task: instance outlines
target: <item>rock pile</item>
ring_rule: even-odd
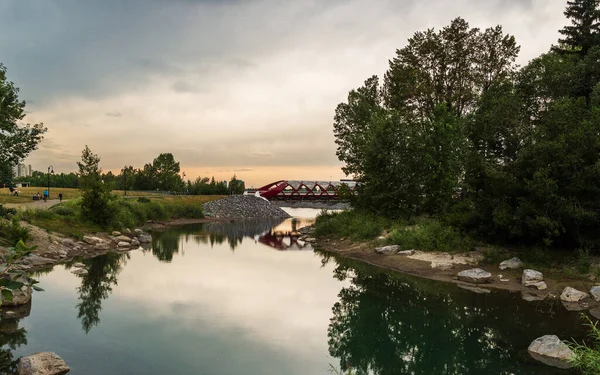
[[[247,195],[234,195],[219,200],[208,202],[203,205],[204,212],[207,216],[215,218],[238,219],[278,218],[288,218],[291,216],[275,205],[264,199],[258,197]]]

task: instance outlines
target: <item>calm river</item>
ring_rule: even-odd
[[[63,357],[75,375],[137,374],[242,375],[327,375],[331,368],[353,368],[356,374],[398,375],[405,374],[571,374],[532,362],[526,351],[529,342],[544,334],[556,334],[564,338],[582,334],[577,313],[569,313],[558,303],[528,303],[521,300],[520,294],[498,293],[479,295],[451,285],[392,274],[358,263],[330,258],[281,235],[292,228],[291,220],[280,222],[208,224],[176,228],[154,235],[153,247],[124,254],[110,254],[84,261],[90,270],[87,276],[75,276],[63,265],[38,277],[45,292],[34,293],[31,311],[22,313],[23,319],[0,320],[0,336],[3,347],[0,360],[5,367],[18,357],[40,351],[53,351]],[[314,217],[316,210],[289,209],[291,214],[299,218],[298,227]]]

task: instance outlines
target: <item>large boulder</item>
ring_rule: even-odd
[[[578,302],[590,296],[586,293],[580,291],[571,287],[566,287],[563,291],[560,297],[562,301],[567,302]]]
[[[397,245],[388,245],[390,246],[385,246],[376,248],[375,251],[376,253],[386,255],[392,255],[397,254],[400,249],[401,248]]]
[[[523,272],[521,280],[522,285],[529,287],[531,286],[535,286],[539,288],[538,286],[540,282],[544,281],[544,278],[542,273],[534,270],[529,269],[525,269]]]
[[[140,243],[148,243],[152,242],[152,236],[149,234],[142,234],[137,237],[139,238],[137,238]]]
[[[18,375],[60,375],[67,374],[70,370],[63,359],[53,352],[40,352],[27,357],[23,357],[19,360],[18,369]]]
[[[458,278],[459,280],[477,284],[486,283],[490,281],[492,275],[488,272],[478,268],[462,271],[458,273]]]
[[[121,235],[115,238],[114,239],[115,242],[125,242],[129,243],[133,240],[129,237],[124,235]]]
[[[594,286],[590,289],[590,293],[594,300],[599,301],[600,301],[600,286]]]
[[[532,342],[528,348],[528,352],[534,359],[551,366],[566,369],[572,367],[570,360],[572,360],[575,354],[570,350],[568,346],[564,343],[555,335],[547,335],[536,339]]]
[[[523,263],[519,258],[515,257],[512,258],[504,261],[500,263],[499,267],[501,270],[510,269],[516,269],[521,268],[523,267]]]
[[[13,296],[12,301],[4,300],[2,302],[2,307],[13,306],[19,306],[27,304],[31,302],[32,292],[32,287],[24,287],[20,289],[13,290]]]

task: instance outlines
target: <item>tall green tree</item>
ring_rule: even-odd
[[[25,158],[30,153],[36,149],[44,134],[47,130],[42,123],[36,124],[27,124],[23,125],[21,122],[25,117],[25,101],[19,100],[19,89],[12,82],[8,80],[6,67],[0,63],[0,169],[6,170]]]
[[[166,191],[176,191],[180,189],[182,185],[182,180],[179,175],[180,169],[180,163],[176,161],[171,153],[162,153],[156,158],[155,158],[152,164],[155,174],[156,184],[156,188]]]
[[[554,50],[565,53],[576,53],[581,56],[585,56],[593,46],[600,44],[600,0],[569,0],[564,14],[572,23],[559,31],[563,37],[559,41],[559,46]]]
[[[109,183],[105,183],[102,178],[102,171],[99,165],[100,161],[100,157],[92,152],[87,145],[82,152],[82,161],[77,163],[79,170],[79,175],[80,189],[82,192],[82,214],[91,221],[103,226],[108,226],[112,218],[112,212],[109,203],[112,198],[112,187]]]

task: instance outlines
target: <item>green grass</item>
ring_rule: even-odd
[[[343,237],[358,241],[361,240],[371,240],[376,238],[381,235],[387,224],[387,220],[383,218],[359,211],[351,210],[340,212],[332,212],[322,211],[317,217],[315,221],[315,236],[323,236],[334,235],[341,238]]]
[[[586,317],[587,321],[586,325],[590,328],[589,337],[589,341],[587,342],[578,343],[574,341],[566,343],[575,354],[572,365],[584,375],[595,375],[600,374],[600,330],[597,322],[593,322],[590,318]]]
[[[392,230],[388,239],[388,243],[399,245],[404,249],[414,249],[426,251],[441,251],[450,252],[469,251],[473,245],[473,241],[468,237],[462,234],[453,227],[443,225],[439,221],[431,219],[426,219],[415,225],[409,226],[401,225]]]

